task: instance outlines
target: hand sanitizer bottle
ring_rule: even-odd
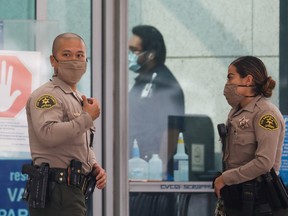
[[[132,156],[132,158],[128,160],[129,172],[129,177],[128,175],[129,180],[147,180],[148,178],[148,163],[144,160],[140,158],[140,152],[136,138],[133,143]]]
[[[173,173],[174,177],[174,181],[188,181],[189,174],[188,169],[188,156],[185,152],[185,146],[182,132],[179,133],[177,148],[177,152],[174,156],[173,158],[174,162],[174,169]]]
[[[149,166],[149,180],[160,181],[162,181],[162,161],[159,156],[158,154],[153,154],[151,159],[150,159],[148,164]]]

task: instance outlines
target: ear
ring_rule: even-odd
[[[52,67],[54,67],[54,65],[56,61],[53,55],[50,55],[50,62]]]
[[[253,76],[249,74],[250,75],[247,75],[246,79],[247,77],[246,84],[247,86],[254,85],[254,83]]]

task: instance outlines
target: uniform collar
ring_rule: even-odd
[[[57,86],[63,90],[64,92],[68,94],[69,93],[73,93],[73,91],[70,86],[56,76],[53,76],[52,79],[52,83],[56,86]]]
[[[73,91],[70,86],[63,81],[57,77],[54,76],[52,79],[52,83],[56,86],[58,86],[61,90],[67,94],[72,94],[75,98],[75,99],[79,101],[79,103],[82,103],[81,93],[80,92],[76,90],[76,92]]]
[[[254,97],[252,101],[251,101],[244,107],[238,110],[238,107],[232,109],[230,113],[232,114],[230,115],[237,115],[241,113],[243,111],[247,111],[252,113],[253,112],[257,102],[264,96],[259,95],[255,97]]]
[[[263,96],[259,95],[255,97],[250,103],[246,105],[243,109],[244,110],[251,112],[253,112],[256,104],[262,97]]]

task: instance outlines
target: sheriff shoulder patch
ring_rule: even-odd
[[[36,105],[36,108],[43,109],[49,109],[56,105],[57,103],[57,101],[53,96],[49,95],[42,95],[42,96],[38,98],[35,105]]]
[[[275,117],[269,114],[265,114],[267,115],[262,116],[259,121],[259,126],[260,126],[265,129],[269,130],[273,130],[278,129],[278,123]]]

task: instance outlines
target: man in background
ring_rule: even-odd
[[[165,64],[166,56],[166,46],[162,35],[155,27],[147,25],[138,25],[131,30],[133,34],[129,41],[129,69],[137,74],[134,84],[129,93],[129,148],[131,152],[134,139],[136,139],[140,150],[140,157],[148,161],[153,154],[158,154],[163,161],[164,172],[167,165],[167,145],[168,115],[184,115],[184,95],[181,87],[172,73]]]

